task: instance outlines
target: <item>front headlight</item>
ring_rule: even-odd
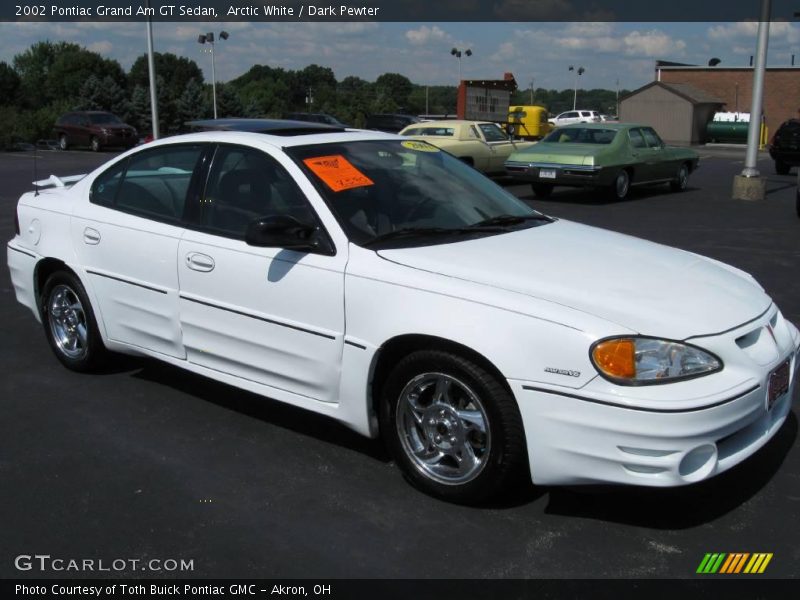
[[[721,370],[723,365],[720,359],[706,351],[694,346],[678,342],[642,337],[620,337],[601,340],[593,345],[590,352],[592,362],[600,374],[615,383],[626,385],[643,385],[673,382],[709,374]]]

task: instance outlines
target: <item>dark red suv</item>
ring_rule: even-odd
[[[135,146],[138,142],[138,134],[135,128],[126,124],[116,116],[111,113],[102,111],[77,111],[64,114],[56,122],[53,131],[61,149],[65,150],[71,146],[88,146],[94,151],[98,151],[104,147],[123,147],[127,149]]]

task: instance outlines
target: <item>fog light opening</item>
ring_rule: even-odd
[[[708,477],[715,469],[717,464],[718,454],[716,445],[712,444],[706,444],[693,449],[681,460],[678,468],[679,474],[685,481],[690,482],[700,481]]]

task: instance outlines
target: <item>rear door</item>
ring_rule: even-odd
[[[649,148],[642,132],[641,128],[633,128],[627,131],[630,142],[631,155],[634,165],[633,181],[639,183],[654,179],[654,170],[653,163],[654,161],[653,150]]]
[[[157,147],[140,152],[115,164],[95,179],[91,187],[90,201],[77,205],[71,221],[71,234],[79,262],[84,268],[97,299],[99,312],[109,339],[174,357],[185,358],[180,331],[178,309],[178,244],[184,231],[183,218],[187,198],[196,185],[196,171],[201,163],[206,146],[181,144]]]
[[[647,127],[643,127],[642,133],[651,153],[651,179],[666,179],[675,177],[678,167],[677,162],[672,160],[663,142],[653,128]]]

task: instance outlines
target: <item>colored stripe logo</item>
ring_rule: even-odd
[[[699,574],[759,574],[764,573],[773,556],[773,553],[706,553],[696,571]]]

